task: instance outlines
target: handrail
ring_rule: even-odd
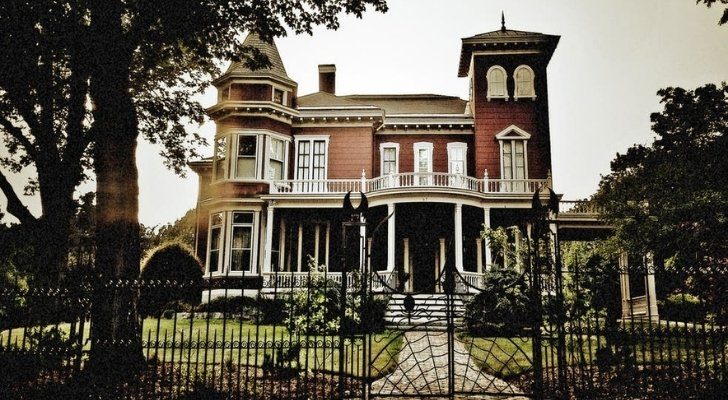
[[[355,192],[361,191],[367,193],[388,190],[407,188],[439,188],[458,189],[484,193],[529,194],[550,183],[548,179],[480,179],[461,174],[433,172],[423,173],[416,173],[403,173],[386,175],[367,179],[363,177],[359,179],[319,179],[297,180],[292,179],[272,181],[270,185],[270,193],[275,194],[342,194],[350,191]]]

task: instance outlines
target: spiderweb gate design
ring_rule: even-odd
[[[530,387],[522,387],[504,378],[532,367],[532,356],[527,349],[531,338],[515,337],[473,337],[464,330],[465,305],[480,289],[468,284],[454,268],[446,265],[438,284],[441,293],[407,293],[388,286],[390,302],[387,335],[377,337],[376,341],[389,341],[384,346],[369,346],[383,349],[377,353],[371,355],[369,398],[453,398],[462,396],[484,398],[517,398],[530,395]],[[397,361],[383,367],[377,361],[380,357]]]

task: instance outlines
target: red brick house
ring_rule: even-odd
[[[206,278],[232,280],[231,287],[270,288],[273,275],[292,277],[308,272],[308,255],[327,268],[333,278],[341,268],[341,244],[342,200],[347,191],[366,193],[370,206],[369,220],[377,221],[394,213],[371,245],[371,268],[392,283],[398,270],[410,274],[404,288],[410,291],[434,291],[436,278],[443,264],[452,262],[466,279],[474,284],[491,262],[491,252],[479,236],[483,226],[507,226],[524,220],[534,190],[550,185],[551,158],[546,69],[560,36],[503,29],[462,39],[458,76],[470,81],[469,99],[431,94],[345,95],[336,93],[336,66],[319,65],[319,92],[299,96],[296,82],[288,76],[277,48],[252,35],[245,40],[269,56],[271,68],[253,71],[237,62],[213,82],[218,90],[218,102],[207,111],[216,124],[213,158],[190,164],[199,177],[197,255],[204,261]],[[280,278],[273,285],[283,289],[293,280]]]

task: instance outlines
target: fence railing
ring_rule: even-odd
[[[395,189],[420,188],[451,188],[483,193],[529,194],[550,183],[548,179],[480,179],[461,174],[443,173],[399,173],[372,178],[350,179],[289,180],[275,180],[270,185],[270,192],[274,194],[336,194],[361,191],[367,193]]]
[[[559,213],[566,214],[586,214],[595,215],[601,213],[601,208],[592,201],[586,200],[561,200],[559,203]]]

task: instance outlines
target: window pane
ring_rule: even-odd
[[[270,160],[269,171],[269,178],[272,179],[283,179],[283,165],[282,161]]]
[[[216,213],[212,215],[211,221],[211,225],[221,225],[222,223],[222,213]]]
[[[256,156],[256,148],[257,140],[256,136],[239,136],[239,143],[238,156]]]
[[[325,149],[325,141],[314,141],[314,151],[313,158],[314,167],[312,177],[312,179],[325,179],[325,164],[326,160]]]
[[[276,103],[281,104],[283,104],[283,91],[278,89],[274,89],[273,101]]]
[[[503,179],[513,179],[512,166],[512,153],[511,142],[509,141],[503,143],[503,165],[504,169],[503,174]]]
[[[298,142],[298,146],[297,175],[297,179],[309,179],[309,173],[310,151],[310,141],[302,141]]]
[[[247,249],[251,248],[251,227],[247,226],[237,226],[233,228],[232,243],[232,249]]]
[[[250,250],[238,249],[234,249],[231,253],[231,271],[239,272],[242,271],[251,271],[251,256],[252,252]]]
[[[277,160],[282,161],[284,157],[284,143],[282,140],[271,138],[271,153],[270,157],[273,159]]]
[[[216,139],[215,144],[215,179],[223,179],[225,176],[226,170],[225,172],[226,146],[226,137]]]
[[[238,158],[237,162],[236,171],[236,178],[255,178],[256,162],[255,158],[244,157],[246,158]]]
[[[253,221],[253,213],[248,212],[242,213],[244,212],[237,212],[233,214],[233,223],[237,224],[242,223],[252,223]]]
[[[494,96],[505,96],[505,75],[502,70],[498,69],[492,69],[488,77],[488,89],[489,95]]]
[[[212,251],[211,249],[209,257],[209,268],[210,272],[217,272],[218,270],[219,256],[219,251],[217,250]]]
[[[426,149],[419,149],[418,152],[418,172],[428,172],[429,170],[429,157],[428,150]]]
[[[220,237],[221,229],[218,227],[211,229],[210,238],[210,249],[213,250],[219,250],[220,246]]]

